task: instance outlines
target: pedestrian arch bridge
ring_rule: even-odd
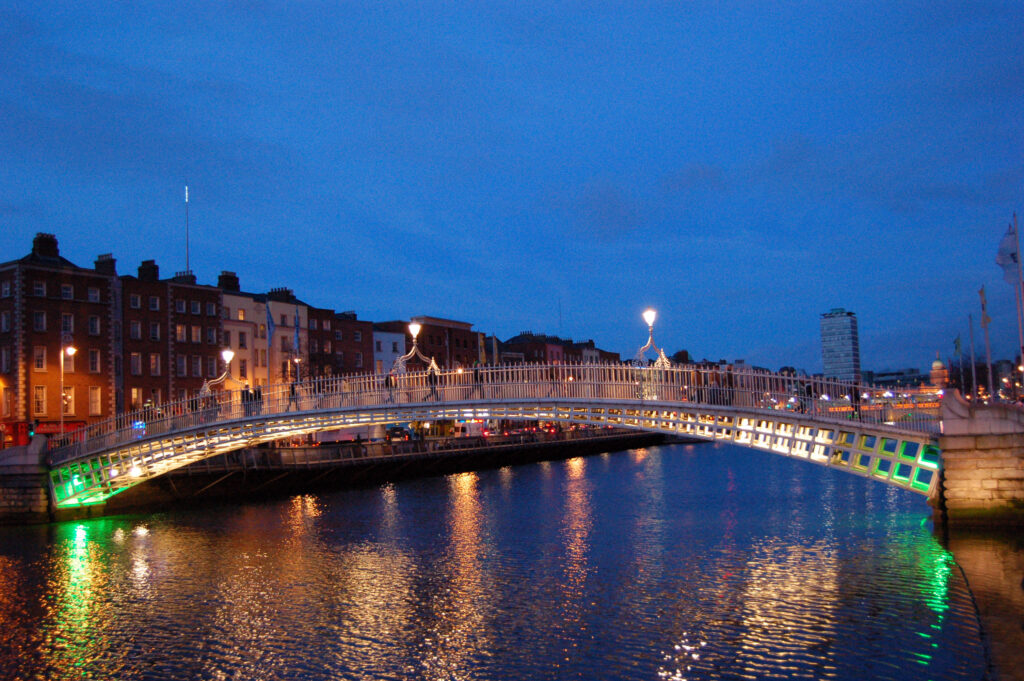
[[[684,365],[639,367],[621,364],[585,365],[507,365],[449,371],[339,377],[266,387],[257,395],[247,390],[224,390],[119,416],[50,441],[48,464],[51,498],[58,508],[99,504],[127,488],[205,458],[277,440],[346,428],[415,421],[468,420],[546,421],[597,426],[613,426],[731,443],[833,467],[935,498],[941,462],[937,445],[939,396],[900,395],[840,382],[764,372],[745,367]]]

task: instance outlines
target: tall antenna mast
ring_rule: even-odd
[[[189,251],[189,234],[188,195],[188,186],[186,183],[185,188],[185,194],[186,240],[186,272],[190,272]]]

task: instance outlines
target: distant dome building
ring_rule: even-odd
[[[944,388],[948,385],[949,373],[946,367],[940,359],[937,351],[936,358],[932,363],[930,373],[930,380],[932,385],[937,388]]]

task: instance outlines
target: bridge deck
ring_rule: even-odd
[[[618,426],[725,441],[840,468],[922,494],[933,495],[941,462],[935,445],[937,402],[920,404],[859,386],[745,370],[710,370],[691,367],[639,368],[622,365],[520,365],[463,371],[401,374],[388,381],[382,376],[360,376],[274,386],[256,397],[247,391],[224,391],[130,414],[82,430],[52,443],[50,487],[58,507],[99,503],[130,486],[215,454],[284,438],[356,426],[413,421],[462,420],[534,420]]]

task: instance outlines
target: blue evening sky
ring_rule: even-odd
[[[841,306],[858,313],[864,368],[927,367],[938,349],[946,359],[959,332],[967,348],[968,314],[979,316],[979,287],[988,290],[994,356],[1011,356],[1018,336],[1013,290],[994,263],[998,242],[1024,201],[1024,6],[1019,2],[422,2],[256,2],[0,3],[0,262],[25,255],[36,231],[56,233],[63,256],[89,267],[98,253],[113,252],[121,273],[134,273],[141,259],[156,259],[165,277],[185,268],[185,183],[190,186],[191,267],[202,283],[214,283],[220,270],[236,270],[246,291],[288,286],[307,302],[381,321],[424,314],[463,320],[504,339],[525,329],[585,339],[629,356],[647,339],[640,313],[649,305],[660,311],[654,338],[670,353],[683,347],[696,356],[821,371],[819,314]]]

